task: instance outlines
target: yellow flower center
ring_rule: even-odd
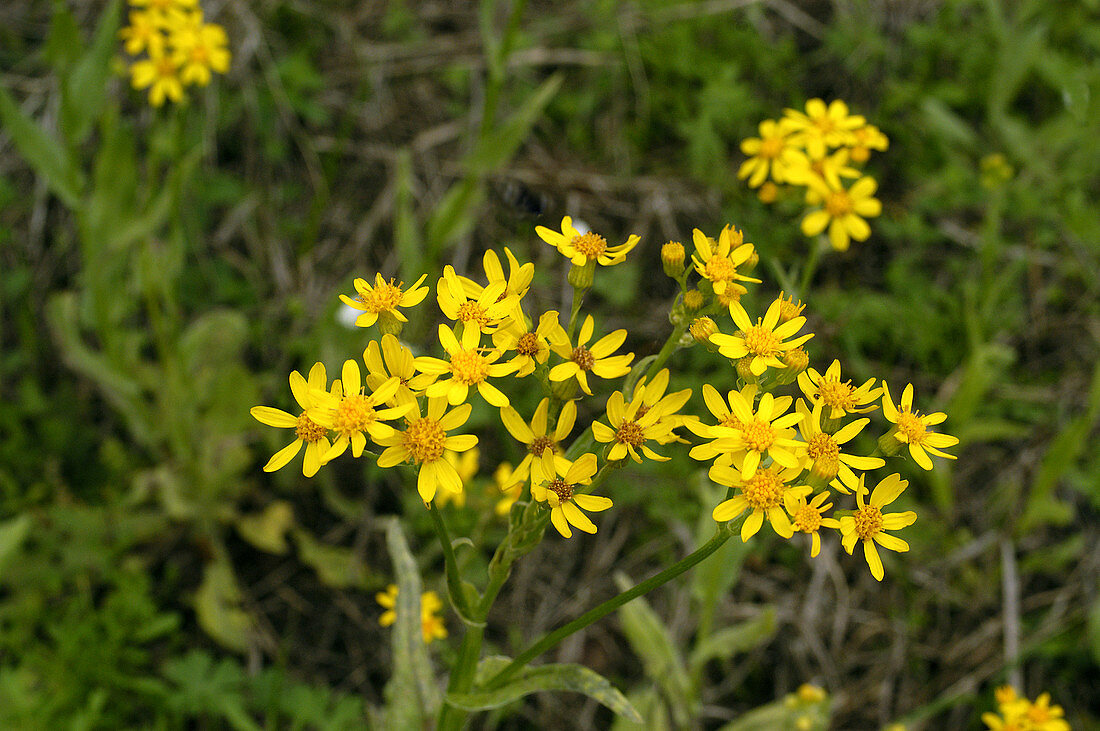
[[[557,445],[555,441],[548,436],[536,436],[529,446],[528,451],[534,456],[541,457],[547,448],[557,452]]]
[[[387,283],[378,284],[368,295],[359,294],[359,298],[366,306],[368,311],[377,313],[394,310],[399,306],[403,294],[401,289],[403,282],[396,285],[392,279]]]
[[[861,145],[854,147],[850,149],[850,159],[856,163],[864,163],[870,158],[870,151],[868,147]]]
[[[836,461],[839,456],[839,446],[830,434],[820,433],[813,436],[809,441],[807,445],[807,454],[815,461],[821,460],[830,461]]]
[[[755,325],[748,328],[745,332],[744,337],[746,347],[752,354],[763,356],[771,356],[779,350],[780,340],[772,330],[762,325]]]
[[[753,476],[742,487],[743,494],[750,505],[755,509],[765,510],[779,505],[785,486],[781,479],[769,468],[763,468],[757,470]]]
[[[736,267],[728,258],[715,254],[709,258],[705,265],[704,276],[713,282],[724,281],[731,281],[736,274]]]
[[[836,128],[835,120],[826,113],[821,116],[815,117],[813,120],[814,125],[820,132],[823,136],[832,133]]]
[[[904,435],[909,443],[919,443],[923,441],[926,433],[926,427],[917,415],[907,411],[903,411],[898,413],[897,427],[899,432]]]
[[[881,511],[876,507],[872,505],[866,505],[854,514],[855,526],[856,533],[861,540],[869,540],[876,534],[883,531],[883,519]]]
[[[742,428],[742,438],[748,447],[754,451],[760,452],[764,452],[771,446],[775,439],[776,433],[769,423],[759,420],[755,420]]]
[[[565,482],[562,478],[556,478],[547,484],[547,489],[555,494],[560,504],[567,502],[573,497],[573,485]]]
[[[808,504],[803,504],[795,513],[793,517],[797,529],[803,532],[810,533],[817,531],[821,526],[821,514],[818,509]]]
[[[849,382],[842,383],[837,380],[822,380],[818,388],[818,393],[822,401],[829,406],[849,411],[855,406],[854,389]]]
[[[1027,712],[1028,719],[1034,724],[1042,724],[1053,719],[1053,717],[1048,706],[1032,705]]]
[[[201,44],[195,44],[190,50],[189,56],[190,60],[193,64],[206,65],[208,64],[209,55],[205,46]]]
[[[317,424],[308,418],[304,412],[297,418],[296,433],[297,438],[309,443],[315,442],[326,436],[328,430]]]
[[[155,67],[157,75],[161,78],[166,79],[174,77],[176,73],[176,67],[171,58],[166,56],[156,61]]]
[[[766,137],[761,140],[761,144],[758,157],[770,159],[774,159],[778,157],[784,149],[785,143],[782,137],[775,136],[771,137]]]
[[[592,368],[595,362],[595,358],[589,350],[584,345],[579,345],[572,351],[571,360],[578,365],[581,370],[588,371]]]
[[[484,381],[488,373],[489,362],[479,353],[475,350],[458,350],[450,358],[452,373],[455,379],[461,383],[468,386]]]
[[[348,436],[356,433],[365,431],[369,425],[375,421],[376,415],[373,399],[360,394],[353,394],[345,397],[336,408],[333,423],[333,430],[340,434]]]
[[[589,259],[595,259],[606,252],[607,247],[606,240],[601,236],[590,232],[573,238],[571,242],[572,247],[579,253],[584,255]]]
[[[529,332],[519,338],[516,344],[515,349],[519,355],[534,357],[539,353],[539,344],[537,334]]]
[[[440,459],[444,452],[446,434],[440,423],[436,420],[424,417],[411,421],[404,433],[404,445],[409,452],[413,460],[418,464],[434,462]]]
[[[615,438],[618,442],[629,445],[635,448],[639,447],[647,440],[643,428],[638,425],[635,421],[629,420],[625,420],[616,431]]]
[[[488,324],[488,317],[486,311],[477,303],[473,301],[466,301],[458,308],[458,320],[465,323],[475,322],[482,326]]]
[[[830,192],[825,200],[825,209],[831,217],[835,219],[845,216],[851,212],[853,208],[853,203],[850,197],[846,191],[840,190]]]

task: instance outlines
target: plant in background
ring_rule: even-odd
[[[1051,705],[1051,695],[1045,692],[1033,701],[1019,695],[1014,687],[1008,685],[996,688],[995,697],[998,708],[997,713],[985,712],[980,718],[990,731],[1070,731],[1070,725],[1064,718],[1064,709],[1059,705]]]

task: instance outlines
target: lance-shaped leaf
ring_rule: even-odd
[[[711,659],[728,657],[740,652],[744,652],[761,644],[772,637],[776,630],[776,609],[768,605],[760,615],[748,621],[724,628],[701,640],[694,649],[691,655],[691,665],[694,670]]]

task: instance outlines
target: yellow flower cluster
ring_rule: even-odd
[[[492,480],[503,496],[493,511],[504,516],[526,492],[562,536],[597,530],[588,514],[612,508],[612,499],[593,494],[610,469],[645,460],[666,461],[670,445],[686,442],[681,429],[699,437],[689,456],[710,463],[709,478],[730,490],[711,515],[721,523],[747,513],[740,535],[747,541],[767,521],[779,536],[810,535],[812,557],[821,550],[820,530],[835,530],[849,554],[859,543],[876,580],[884,575],[877,547],[906,552],[908,545],[890,533],[915,521],[913,511],[883,513],[909,485],[897,472],[869,487],[865,474],[904,450],[925,470],[959,440],[931,429],[946,420],[943,413],[922,414],[914,408],[913,386],[907,386],[895,404],[885,383],[872,378],[857,386],[842,377],[838,360],[821,372],[808,365],[805,304],[781,293],[754,318],[741,301],[759,256],[741,232],[728,226],[714,239],[695,229],[690,267],[682,244],[662,247],[662,265],[682,290],[670,316],[677,329],[644,373],[631,373],[634,353],[619,353],[629,336],[624,328],[601,334],[594,317],[579,312],[586,285],[574,283],[574,307],[567,327],[556,310],[530,311],[534,265],[518,261],[507,248],[508,274],[494,251],[484,255],[484,278],[476,281],[445,267],[434,288],[443,322],[436,327],[438,355],[416,355],[397,338],[406,319],[400,310],[418,306],[428,295],[423,276],[410,287],[381,277],[354,280],[358,296],[342,299],[363,312],[356,324],[377,327],[380,337],[369,339],[361,361],[348,360],[330,385],[323,364],[314,365],[307,378],[292,372],[289,384],[300,411],[297,415],[266,406],[253,407],[252,415],[266,425],[295,429],[295,440],[272,456],[264,470],[283,468],[305,445],[304,474],[311,477],[324,464],[349,450],[354,457],[373,454],[379,467],[412,466],[421,501],[465,505],[468,486],[477,474],[479,437],[462,432],[477,399],[488,405],[525,454],[515,467],[499,466]],[[670,390],[670,369],[661,367],[676,348],[695,341],[729,361],[723,388],[707,383],[701,391],[709,419],[684,412],[693,390]],[[571,262],[570,280],[592,282],[576,276],[576,269],[618,264],[636,242],[633,236],[621,247],[607,247],[602,237],[577,231],[566,218],[559,233],[539,229],[540,236]],[[628,377],[624,385],[611,391],[603,411],[570,443],[578,422],[577,391],[590,397],[602,381]],[[853,446],[880,405],[888,424],[873,455],[861,454]],[[516,380],[542,394],[532,412],[522,413]],[[855,496],[850,509],[833,513],[829,489]],[[731,328],[713,320],[728,311]]]
[[[218,24],[206,23],[198,0],[130,0],[129,24],[118,32],[128,55],[139,58],[130,67],[131,84],[136,90],[149,89],[149,102],[155,107],[161,107],[166,99],[178,103],[184,100],[186,86],[207,86],[213,72],[225,74],[229,67],[231,55],[226,46],[228,41],[224,28]]]
[[[423,641],[427,644],[436,639],[445,639],[448,635],[443,619],[438,613],[443,609],[442,601],[436,592],[432,591],[422,593],[420,602],[421,614],[421,625]],[[385,592],[376,593],[376,602],[386,610],[379,618],[379,626],[386,627],[393,625],[397,619],[396,608],[396,602],[398,595],[398,587],[390,583]]]
[[[827,230],[830,243],[838,251],[847,250],[851,240],[864,241],[870,236],[870,228],[865,219],[881,215],[881,203],[873,197],[877,188],[874,178],[863,175],[858,167],[869,159],[871,150],[885,151],[889,140],[879,129],[859,115],[852,115],[844,101],[836,100],[827,105],[820,99],[810,99],[802,112],[788,108],[781,120],[765,120],[759,124],[759,136],[742,140],[741,151],[749,157],[740,167],[737,176],[759,191],[759,198],[766,203],[774,202],[786,187],[804,188],[804,200],[809,210],[801,225],[804,235],[813,237]],[[844,179],[856,181],[849,186]]]
[[[1061,706],[1050,704],[1050,693],[1043,693],[1034,701],[1019,696],[1014,688],[1006,685],[996,689],[995,696],[998,707],[998,713],[983,713],[981,717],[987,728],[996,731],[1070,731],[1070,725],[1064,718],[1064,712]]]

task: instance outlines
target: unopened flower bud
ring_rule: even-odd
[[[702,308],[705,303],[705,297],[699,290],[693,289],[687,291],[683,297],[683,306],[689,311],[696,311]]]
[[[400,335],[404,326],[404,322],[395,317],[391,312],[384,311],[379,313],[377,323],[378,329],[381,335],[385,335],[390,334],[396,337]]]
[[[746,355],[736,361],[735,367],[739,377],[744,383],[757,383],[758,377],[751,372],[751,363],[754,357],[753,355]]]
[[[571,265],[567,278],[570,285],[575,289],[584,291],[588,289],[592,286],[597,262],[590,257],[584,265]]]
[[[806,305],[801,303],[800,299],[796,301],[793,296],[788,297],[781,290],[778,300],[780,304],[780,310],[779,319],[780,323],[788,322],[801,315]]]
[[[748,273],[755,269],[760,259],[758,251],[755,247],[749,257],[738,269],[743,273]]]
[[[809,357],[807,352],[801,346],[782,353],[782,360],[787,367],[777,372],[777,382],[782,385],[786,385],[795,382],[799,374],[806,370],[809,364]]]
[[[903,444],[896,436],[898,430],[892,429],[878,438],[878,452],[884,456],[889,457],[896,455],[901,451]]]
[[[571,377],[563,381],[551,381],[551,392],[554,397],[560,401],[565,402],[571,400],[575,395],[579,384],[575,378]]]
[[[805,703],[816,703],[825,699],[827,695],[824,689],[807,683],[800,686],[797,690],[797,694],[800,700]]]
[[[665,274],[674,279],[679,279],[684,270],[685,252],[684,246],[678,242],[671,241],[663,245],[660,253],[661,259]]]
[[[689,326],[689,330],[692,336],[697,342],[708,343],[711,335],[715,334],[718,330],[716,323],[709,317],[701,317],[693,320]]]
[[[778,198],[778,186],[769,180],[761,185],[757,195],[759,200],[766,204],[771,204]]]
[[[839,460],[834,457],[822,456],[815,460],[812,464],[810,470],[810,481],[813,487],[818,490],[823,489],[836,477],[839,471]]]

